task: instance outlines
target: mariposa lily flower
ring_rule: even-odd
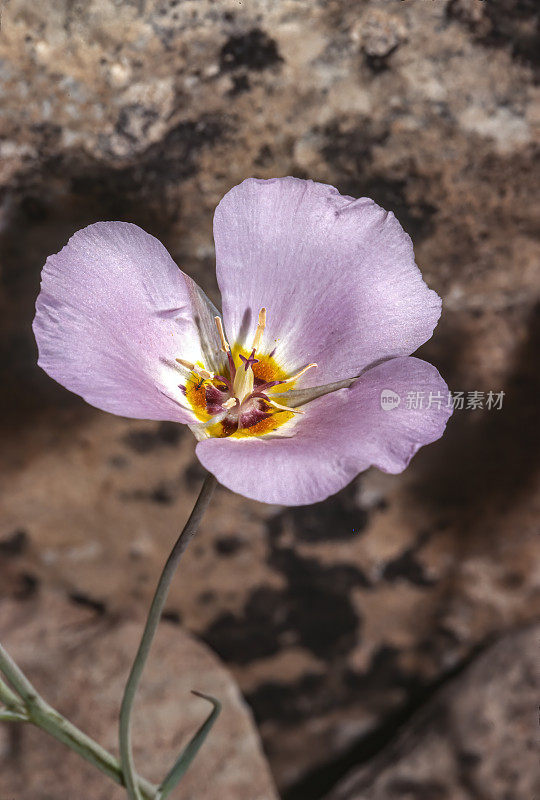
[[[217,207],[214,220],[217,274],[224,309],[220,314],[196,283],[178,268],[162,243],[134,224],[102,221],[77,232],[60,252],[46,259],[33,327],[39,349],[39,365],[58,382],[100,409],[127,417],[173,421],[188,425],[198,440],[196,452],[203,465],[231,490],[264,502],[299,506],[319,501],[342,488],[360,472],[373,465],[388,473],[401,472],[420,447],[441,437],[448,418],[447,387],[435,367],[410,355],[431,336],[441,312],[440,297],[426,286],[415,263],[412,242],[395,217],[368,199],[343,196],[332,186],[291,178],[266,180],[248,179],[227,193]],[[418,401],[406,402],[411,393]]]

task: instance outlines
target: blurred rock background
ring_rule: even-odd
[[[163,562],[202,481],[190,433],[179,426],[124,420],[93,410],[39,371],[30,325],[43,262],[78,228],[102,218],[134,221],[158,237],[217,302],[211,229],[213,208],[228,188],[249,176],[268,177],[290,174],[331,183],[347,194],[370,196],[395,213],[411,236],[424,278],[445,300],[441,324],[420,354],[437,365],[454,391],[505,391],[502,410],[457,410],[443,440],[421,451],[403,476],[365,473],[338,495],[315,507],[289,509],[260,505],[220,489],[172,589],[163,631],[178,657],[178,683],[165,682],[177,712],[162,738],[146,743],[149,773],[185,722],[186,663],[203,658],[204,689],[212,691],[212,681],[232,698],[219,724],[238,733],[245,756],[232,767],[259,782],[239,785],[210,757],[191,784],[179,790],[178,798],[274,800],[275,790],[260,753],[259,735],[282,800],[529,800],[540,793],[534,735],[539,612],[540,304],[538,221],[538,6],[531,0],[107,0],[50,0],[45,4],[8,0],[3,3],[0,36],[0,320],[1,406],[0,637],[16,651],[46,695],[76,714],[76,694],[107,706],[110,681],[122,683],[135,642],[133,623],[141,624]],[[28,740],[10,728],[0,739],[0,794],[27,800],[19,781],[22,763],[50,769],[38,751],[40,735]],[[32,788],[31,800],[79,797],[79,762]],[[96,717],[81,717],[91,731],[114,744],[114,714],[108,727]],[[103,636],[125,643],[127,656],[110,663],[103,656]],[[60,686],[54,659],[65,665]],[[51,749],[49,758],[63,761],[63,751]]]

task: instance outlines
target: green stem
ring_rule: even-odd
[[[18,712],[25,709],[20,698],[0,677],[0,700],[6,707],[10,711]]]
[[[0,710],[0,722],[29,722],[29,717],[25,713],[21,713],[7,710]]]
[[[131,715],[137,689],[159,622],[170,584],[182,555],[197,531],[202,518],[208,506],[217,482],[213,475],[208,474],[205,479],[195,505],[187,522],[172,550],[161,574],[149,612],[140,644],[125,688],[120,714],[119,738],[120,758],[125,784],[130,800],[142,800],[135,778],[131,739]]]
[[[65,744],[120,785],[124,785],[123,772],[118,760],[49,705],[38,693],[31,683],[2,646],[0,644],[0,671],[7,679],[23,701],[18,703],[18,708],[1,714],[0,721],[28,721],[47,732],[59,741]],[[137,775],[135,779],[141,792],[140,796],[146,800],[153,800],[158,788]],[[14,694],[8,688],[9,694]]]

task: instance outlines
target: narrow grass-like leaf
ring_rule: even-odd
[[[215,698],[192,689],[193,694],[206,700],[213,705],[213,710],[188,743],[178,758],[173,767],[163,781],[157,793],[156,800],[164,800],[173,790],[177,785],[191,764],[205,740],[216,720],[221,710],[221,703]]]

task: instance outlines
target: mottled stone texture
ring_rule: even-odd
[[[439,367],[454,390],[506,391],[502,411],[457,411],[444,439],[420,453],[402,477],[368,473],[334,498],[316,507],[289,510],[258,505],[220,490],[173,588],[168,615],[202,637],[230,666],[255,714],[272,768],[287,800],[318,800],[353,766],[383,751],[393,731],[490,638],[538,616],[540,324],[535,146],[538,100],[535,78],[537,5],[527,0],[320,0],[77,2],[12,0],[4,5],[0,38],[0,355],[2,366],[2,515],[0,521],[0,592],[24,604],[49,585],[110,617],[146,608],[161,565],[201,481],[190,434],[177,426],[117,419],[92,410],[38,371],[30,326],[42,263],[75,229],[98,219],[128,219],[155,233],[218,302],[213,272],[212,211],[222,194],[246,176],[296,175],[326,181],[353,195],[370,195],[395,213],[412,236],[425,278],[444,298],[443,320],[422,354]],[[502,761],[507,739],[493,740]],[[491,713],[498,714],[498,698],[490,695]]]
[[[538,657],[540,625],[503,637],[497,644],[490,647],[463,674],[451,681],[446,689],[436,696],[384,753],[367,766],[351,773],[326,800],[476,800],[483,797],[492,800],[529,800],[540,796],[540,771],[538,767],[538,731],[536,710],[540,680],[540,661]]]
[[[190,693],[192,689],[221,697],[224,707],[205,744],[205,755],[193,763],[173,796],[179,800],[278,800],[249,710],[231,676],[209,649],[169,622],[160,624],[133,718],[134,759],[140,773],[157,784],[168,772],[181,751],[209,713],[210,704]],[[117,753],[117,721],[122,690],[139,640],[142,622],[106,619],[101,609],[79,602],[71,603],[58,594],[46,591],[23,603],[15,601],[4,602],[0,610],[0,622],[3,643],[37,688],[58,709],[112,753]],[[45,733],[31,726],[17,727],[0,727],[0,797],[21,800],[51,800],[59,798],[98,800],[123,800],[125,791]]]

